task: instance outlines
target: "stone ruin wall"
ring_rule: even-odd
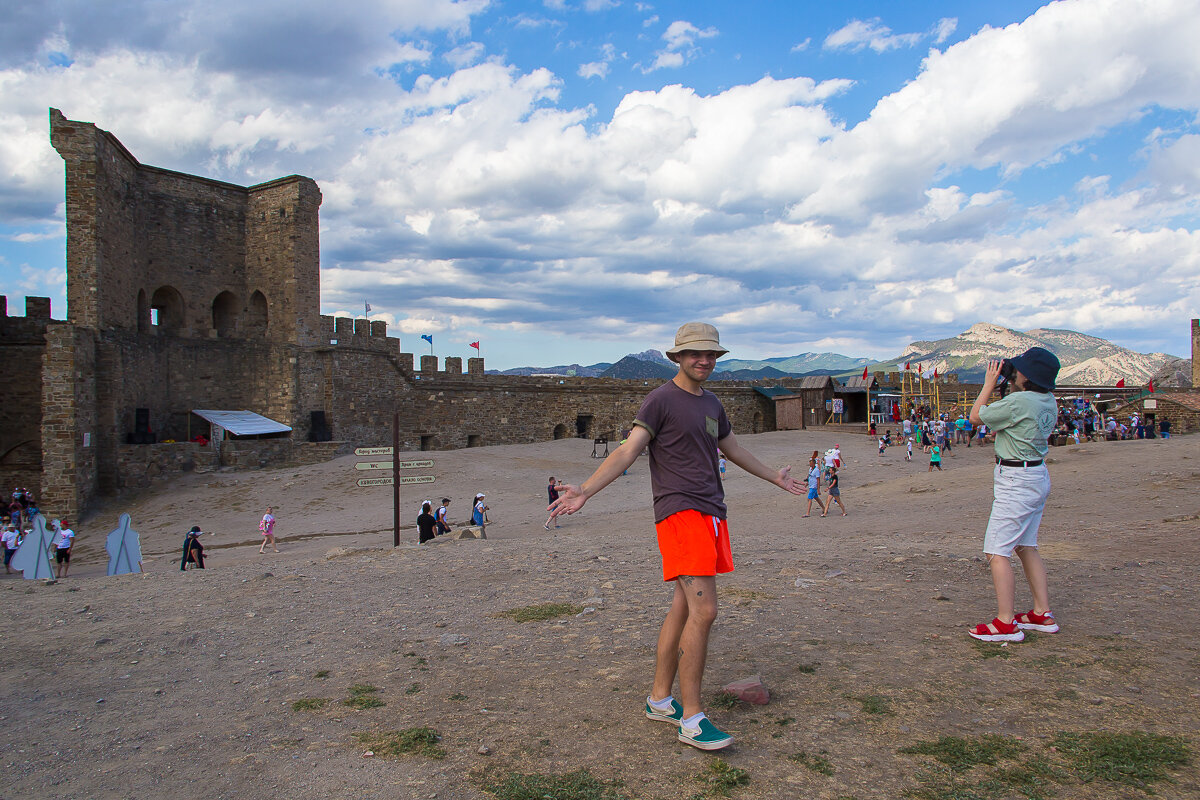
[[[1192,387],[1194,389],[1200,390],[1200,319],[1191,319],[1191,351]]]
[[[26,297],[25,302],[25,316],[8,316],[7,297],[0,296],[0,372],[5,378],[4,402],[0,404],[0,497],[7,497],[13,487],[27,487],[40,498],[42,479],[42,397],[41,366],[46,347],[45,334],[49,327],[64,324],[50,320],[50,299],[42,297]]]

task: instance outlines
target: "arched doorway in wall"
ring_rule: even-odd
[[[752,433],[759,433],[763,431],[763,416],[762,412],[756,411],[753,416],[752,423]]]
[[[140,289],[137,297],[136,320],[136,328],[139,333],[146,333],[150,331],[151,319],[151,311],[150,304],[144,289]]]
[[[246,331],[248,335],[265,333],[268,325],[268,304],[265,295],[260,291],[256,290],[251,296],[248,306],[246,320]]]
[[[563,424],[557,424],[553,431],[553,439],[556,440],[567,438],[569,434],[567,425]]]
[[[237,299],[233,293],[228,291],[222,291],[214,300],[212,306],[212,326],[219,338],[226,338],[238,335],[239,310]]]
[[[156,290],[150,300],[150,321],[153,329],[165,333],[177,334],[183,332],[185,327],[184,302],[181,294],[172,286],[163,286]]]

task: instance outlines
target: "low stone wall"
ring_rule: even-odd
[[[326,442],[297,442],[293,444],[291,459],[288,464],[295,465],[308,465],[326,462],[338,456],[348,454],[353,451],[353,444],[349,442],[334,441]]]
[[[154,479],[197,469],[216,469],[217,457],[212,448],[189,442],[138,445],[118,445],[118,472],[121,489],[148,487]]]
[[[292,462],[294,446],[293,439],[281,438],[235,440],[237,439],[225,439],[221,444],[220,466],[244,469],[252,469],[273,466],[280,466]]]

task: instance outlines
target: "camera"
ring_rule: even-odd
[[[1007,359],[1002,359],[1001,364],[1000,373],[998,383],[998,387],[1001,399],[1005,397],[1016,371],[1012,362]]]

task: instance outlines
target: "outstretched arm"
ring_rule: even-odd
[[[806,485],[799,483],[790,476],[790,465],[776,471],[765,465],[738,443],[735,437],[731,432],[728,436],[718,442],[719,449],[725,454],[726,458],[744,470],[793,494],[800,495],[806,492]]]
[[[578,486],[564,485],[559,490],[559,498],[547,508],[552,518],[565,514],[572,514],[580,510],[589,498],[600,491],[631,466],[644,448],[649,444],[651,437],[648,431],[640,426],[634,426],[628,438],[604,460],[598,469],[584,482]]]

